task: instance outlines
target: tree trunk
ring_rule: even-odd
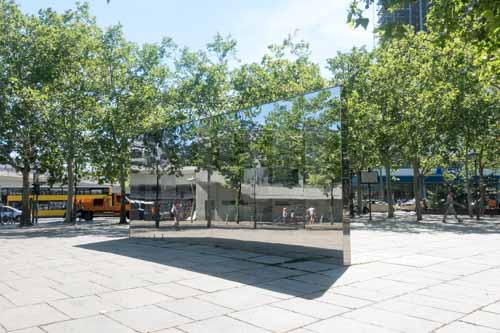
[[[155,222],[155,228],[159,228],[160,226],[160,207],[159,200],[160,182],[160,178],[161,176],[159,170],[159,165],[157,162],[156,169],[156,187],[155,192],[156,190],[155,203],[155,212],[154,216]]]
[[[29,177],[30,167],[25,165],[22,170],[22,179],[23,183],[22,196],[22,209],[21,222],[21,226],[32,226],[30,218],[31,213],[30,208],[30,184]]]
[[[330,193],[330,203],[331,219],[331,223],[332,225],[335,221],[334,203],[334,195],[333,197],[334,189],[334,183],[332,178],[331,182]]]
[[[483,216],[486,200],[486,185],[484,181],[484,162],[483,164],[481,160],[479,160],[479,183],[480,197],[480,201],[478,204],[478,220],[482,214]]]
[[[394,216],[394,206],[392,189],[391,170],[390,162],[386,159],[384,161],[384,165],[386,176],[386,188],[388,207],[388,218],[393,218]]]
[[[357,174],[357,210],[358,216],[361,216],[363,211],[363,194],[361,182],[361,171],[358,171]]]
[[[75,220],[73,219],[74,215],[74,180],[74,162],[72,158],[67,159],[68,186],[67,195],[66,210],[65,223],[71,223]]]
[[[126,183],[126,175],[125,171],[122,166],[120,173],[120,188],[121,192],[120,205],[120,220],[119,224],[127,224],[126,207],[126,187],[125,189]]]
[[[212,218],[211,195],[211,168],[209,167],[207,171],[207,205],[206,203],[207,214],[206,219],[207,217],[207,228],[210,228],[212,223]]]
[[[465,186],[467,198],[467,201],[468,213],[471,218],[473,217],[472,197],[472,195],[470,185],[470,181],[469,168],[468,164],[469,164],[467,152],[468,152],[468,149],[466,149],[465,166]]]
[[[419,170],[420,166],[420,162],[418,158],[413,159],[413,188],[415,203],[415,209],[417,217],[417,221],[421,221],[422,219],[421,199],[420,180],[420,174]]]
[[[239,224],[240,220],[240,204],[242,188],[242,184],[240,182],[237,191],[236,201],[235,205],[236,211],[235,221]]]

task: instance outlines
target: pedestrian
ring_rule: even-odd
[[[180,228],[179,227],[180,212],[180,208],[179,203],[175,202],[174,202],[171,209],[171,213],[174,219],[174,224],[176,229]]]
[[[458,222],[462,222],[462,220],[457,216],[456,211],[454,206],[455,204],[455,197],[453,191],[450,190],[447,196],[446,203],[446,209],[445,213],[443,217],[443,222],[446,222],[447,215],[449,214],[453,214]]]
[[[307,209],[307,213],[309,221],[309,224],[314,224],[315,222],[316,216],[316,212],[315,208],[311,206],[311,207]]]
[[[289,217],[288,209],[289,208],[285,207],[282,210],[282,223],[288,223],[288,215]]]

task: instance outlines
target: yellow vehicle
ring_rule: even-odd
[[[110,186],[77,186],[76,193],[74,201],[76,206],[81,212],[81,217],[87,220],[91,220],[95,216],[119,216],[121,195],[119,194],[113,194]],[[38,195],[30,195],[31,202],[37,199],[38,205],[38,217],[65,217],[67,198],[67,188],[63,187],[41,187]],[[2,188],[2,200],[5,204],[21,210],[22,196],[22,188]],[[127,217],[129,212],[129,204],[126,204]]]

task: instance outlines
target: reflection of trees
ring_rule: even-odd
[[[237,223],[240,221],[240,208],[242,188],[245,170],[252,167],[254,156],[252,144],[253,134],[257,129],[252,117],[252,110],[247,110],[225,115],[221,119],[224,144],[219,148],[218,165],[218,170],[225,178],[227,186],[236,192],[235,204],[236,214],[235,219]]]
[[[144,157],[146,168],[150,170],[156,176],[155,199],[155,209],[154,216],[157,229],[160,222],[160,207],[159,198],[161,190],[160,185],[161,177],[166,174],[170,175],[174,174],[178,176],[181,175],[181,169],[185,151],[182,143],[183,139],[183,126],[177,127],[170,127],[162,129],[157,129],[143,135],[142,138],[142,143],[144,151]]]
[[[337,113],[333,108],[331,96],[329,91],[323,91],[312,97],[299,97],[288,103],[277,104],[267,115],[258,142],[259,149],[263,157],[263,164],[268,170],[272,183],[282,184],[286,186],[294,186],[300,183],[318,184],[320,180],[337,178],[339,174],[339,153],[338,136],[333,128],[338,119]]]

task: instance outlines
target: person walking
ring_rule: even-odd
[[[446,222],[447,215],[449,214],[453,214],[457,220],[458,222],[462,222],[462,219],[458,218],[454,205],[455,205],[455,197],[453,191],[450,190],[447,196],[446,203],[446,209],[445,213],[443,217],[443,222]]]
[[[314,207],[310,207],[309,209],[308,207],[307,213],[309,220],[309,224],[313,224],[315,223],[316,215],[316,211]]]
[[[180,229],[179,228],[180,212],[181,208],[179,203],[178,202],[174,202],[171,209],[171,212],[173,216],[174,220],[174,224],[176,229]]]
[[[282,210],[282,223],[288,223],[288,216],[289,218],[288,208],[286,207],[285,206]]]

